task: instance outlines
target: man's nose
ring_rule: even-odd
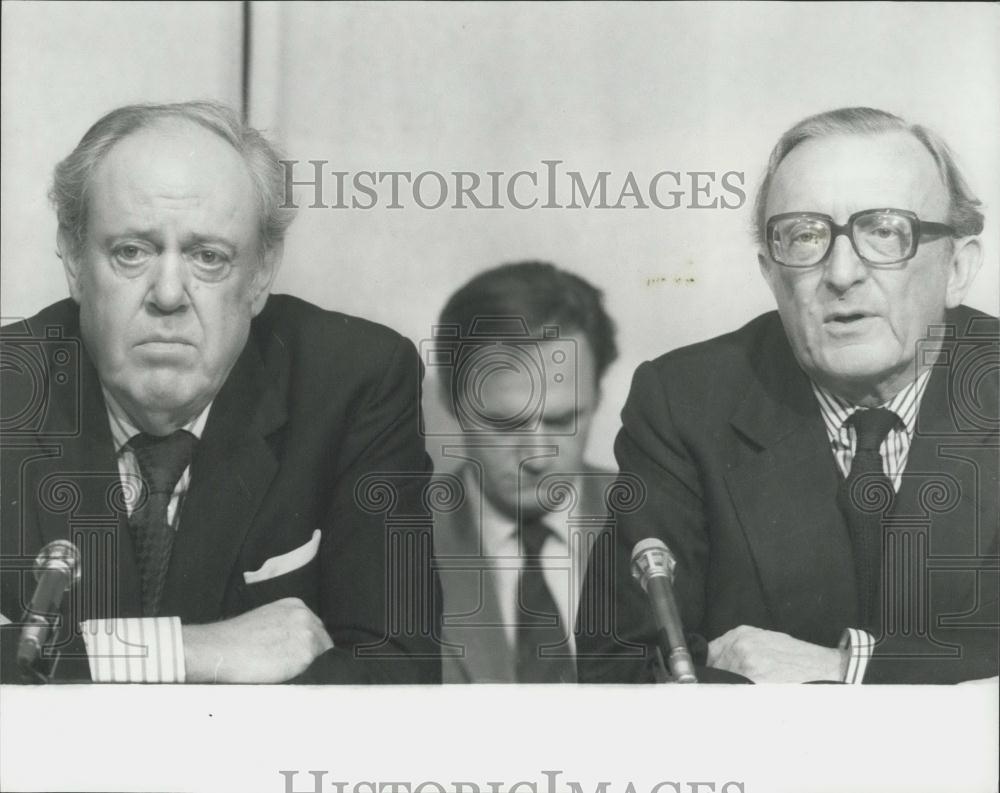
[[[178,252],[164,251],[159,257],[151,273],[151,281],[147,297],[147,302],[153,310],[163,313],[172,313],[185,308],[189,302],[188,288],[190,275],[182,255]]]
[[[856,284],[865,280],[869,275],[869,269],[865,262],[857,255],[849,238],[845,235],[841,235],[834,240],[826,262],[825,261],[823,274],[824,282],[834,291],[840,293],[845,292]]]

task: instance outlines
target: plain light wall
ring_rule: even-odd
[[[239,3],[4,2],[2,8],[0,91],[0,176],[2,196],[0,207],[0,314],[6,320],[29,315],[69,294],[56,253],[56,218],[46,198],[54,165],[69,153],[92,123],[116,106],[137,102],[168,102],[196,98],[216,99],[237,106],[240,98],[241,42],[241,12]]]
[[[379,209],[301,209],[276,288],[389,324],[416,340],[426,337],[449,293],[484,267],[525,258],[545,259],[583,275],[605,291],[608,310],[618,324],[621,358],[604,379],[604,403],[595,421],[588,457],[598,464],[613,464],[612,443],[632,374],[639,362],[676,347],[731,330],[774,305],[759,271],[750,231],[751,197],[772,146],[782,132],[805,115],[845,105],[879,106],[935,128],[951,143],[986,209],[985,263],[968,303],[998,314],[997,224],[1000,195],[1000,14],[988,7],[894,4],[511,4],[306,4],[272,6],[266,73],[281,86],[253,84],[263,94],[255,120],[277,132],[291,157],[304,163],[295,178],[311,179],[310,159],[329,160],[328,171],[542,171],[542,159],[559,159],[591,180],[602,170],[613,172],[608,184],[620,185],[630,169],[647,180],[658,171],[745,171],[748,200],[740,210],[676,209],[420,209],[410,198],[403,209],[387,209],[386,187]],[[306,186],[295,193],[302,204],[312,203],[313,191]],[[424,409],[436,413],[432,378]]]
[[[643,182],[659,171],[744,171],[748,200],[741,209],[457,209],[384,208],[368,210],[302,209],[289,238],[276,290],[389,324],[416,341],[426,338],[448,294],[486,266],[527,258],[546,259],[590,279],[605,292],[607,308],[618,324],[621,358],[608,373],[588,457],[597,464],[613,464],[612,443],[632,373],[639,362],[670,349],[736,328],[773,304],[760,275],[749,230],[752,194],[773,143],[786,128],[808,114],[845,105],[872,105],[936,128],[952,146],[986,209],[985,264],[967,303],[998,314],[998,215],[1000,192],[1000,16],[995,7],[952,4],[614,4],[369,4],[255,3],[250,121],[267,129],[296,161],[329,160],[329,171],[542,171],[542,159],[557,159],[589,180],[609,170],[612,200],[629,170]],[[3,315],[26,315],[67,294],[54,249],[55,220],[43,197],[51,169],[100,113],[124,101],[213,97],[233,102],[238,98],[239,8],[236,4],[121,6],[4,6]],[[312,193],[302,187],[295,194],[307,205]]]

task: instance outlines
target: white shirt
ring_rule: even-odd
[[[108,391],[104,391],[112,438],[116,452],[119,472],[125,490],[127,511],[130,517],[140,490],[135,484],[141,482],[141,474],[135,454],[127,444],[130,439],[141,432],[130,420]],[[171,527],[176,530],[179,507],[188,489],[190,482],[190,465],[183,472],[172,494],[168,507],[167,520]],[[201,439],[211,406],[211,402],[197,417],[182,428]]]
[[[550,531],[541,548],[539,555],[545,581],[555,601],[570,650],[575,653],[574,626],[590,549],[585,542],[585,533],[569,524],[568,511],[546,514],[541,520]],[[523,562],[515,520],[497,510],[486,497],[482,497],[482,533],[484,554],[494,561],[499,602],[508,644],[515,648],[518,617],[517,594],[518,581]],[[473,474],[466,469],[465,477],[467,492],[474,494],[480,490]]]

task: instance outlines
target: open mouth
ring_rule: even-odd
[[[875,315],[861,311],[843,312],[827,315],[824,320],[824,324],[828,332],[838,335],[847,334],[863,333],[868,331],[871,320],[875,319]]]
[[[845,325],[872,318],[873,314],[863,309],[853,310],[848,310],[844,307],[839,307],[827,313],[822,320],[826,323],[832,323]]]
[[[869,315],[860,313],[853,313],[851,314],[847,314],[837,315],[832,318],[832,321],[841,324],[847,324],[865,319],[869,317]]]

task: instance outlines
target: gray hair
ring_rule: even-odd
[[[903,130],[913,135],[931,154],[950,196],[949,223],[959,237],[980,234],[983,228],[983,215],[978,208],[983,204],[972,193],[957,164],[949,147],[936,133],[925,127],[909,123],[897,116],[881,110],[864,107],[849,107],[817,114],[800,121],[783,134],[771,152],[766,173],[757,192],[754,207],[754,231],[758,243],[765,244],[766,204],[769,190],[776,170],[787,155],[796,147],[807,140],[841,134],[870,135]]]
[[[214,133],[231,145],[243,158],[254,186],[258,208],[259,247],[262,255],[281,243],[294,217],[294,210],[284,207],[284,172],[279,151],[258,131],[244,124],[230,108],[213,101],[189,101],[170,104],[137,104],[120,107],[106,114],[89,129],[72,152],[56,166],[49,197],[56,210],[60,229],[67,234],[73,256],[79,254],[86,238],[88,215],[88,193],[91,174],[113,146],[130,134],[168,120],[184,120],[197,124]]]

